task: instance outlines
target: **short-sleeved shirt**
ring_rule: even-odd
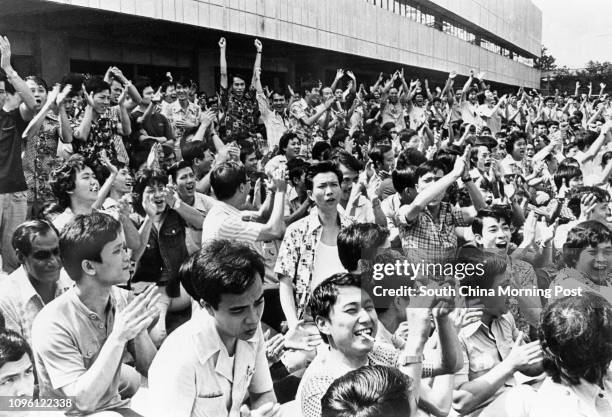
[[[213,318],[204,309],[198,309],[189,321],[174,331],[163,343],[151,365],[148,373],[150,412],[146,415],[152,417],[227,416],[236,417],[240,416],[239,410],[248,393],[261,394],[272,390],[273,386],[265,353],[265,342],[260,325],[254,337],[246,341],[238,339],[233,357],[229,356],[226,348],[220,337]]]
[[[26,126],[25,122],[22,118],[18,108],[7,113],[4,109],[0,109],[0,194],[9,193],[28,190],[23,172],[22,163],[22,134]]]
[[[112,286],[105,316],[100,317],[86,306],[79,298],[75,287],[69,290],[45,306],[35,319],[32,330],[32,344],[41,396],[53,398],[66,398],[61,389],[73,383],[91,368],[97,359],[101,349],[106,342],[113,328],[115,315],[126,307],[130,296],[130,292]],[[119,393],[121,363],[118,363],[113,378],[102,396],[96,404],[90,404],[90,410],[101,411],[127,407],[129,400],[122,400]],[[84,415],[78,410],[72,407],[66,415]]]
[[[5,279],[0,282],[0,313],[4,316],[7,329],[14,330],[25,338],[27,342],[31,345],[31,331],[34,320],[45,305],[42,299],[32,285],[22,265]],[[54,296],[56,298],[74,286],[74,282],[68,277],[64,269],[62,269],[58,280],[56,284],[56,288]]]
[[[506,313],[498,318],[494,319],[489,327],[480,321],[464,327],[459,333],[459,340],[463,352],[464,362],[463,369],[456,374],[455,387],[459,388],[462,384],[480,377],[502,362],[510,353],[519,332],[510,313]],[[505,383],[484,405],[489,403],[509,387],[517,384],[512,375]]]
[[[187,100],[187,107],[183,108],[179,100],[177,100],[172,103],[164,107],[163,108],[163,116],[165,116],[172,126],[175,139],[175,147],[179,146],[180,139],[182,138],[185,129],[177,126],[176,123],[179,120],[187,122],[194,125],[198,125],[199,123],[200,114],[201,110],[199,106]]]
[[[405,107],[403,103],[399,100],[394,104],[388,101],[383,102],[381,111],[382,117],[382,125],[390,122],[394,123],[396,128],[398,131],[406,128],[404,113]]]
[[[288,119],[285,114],[272,110],[269,106],[266,96],[262,93],[257,93],[256,98],[259,106],[259,110],[261,114],[261,118],[266,128],[267,142],[270,150],[279,144],[280,139],[284,133],[288,130]]]
[[[416,218],[407,224],[400,224],[399,233],[404,254],[413,262],[423,262],[443,265],[454,257],[457,247],[457,238],[454,227],[466,227],[471,225],[465,218],[462,211],[453,207],[450,203],[441,201],[438,216],[435,220],[427,207],[420,212]],[[441,281],[443,277],[429,277]]]
[[[306,304],[306,298],[311,291],[312,273],[316,251],[323,229],[319,218],[317,209],[313,208],[308,216],[289,225],[286,230],[279,252],[274,272],[292,280],[295,290],[295,299],[298,316],[302,313]],[[352,219],[338,212],[338,224],[343,228],[353,223]]]
[[[316,356],[306,370],[300,382],[296,396],[298,404],[302,411],[303,417],[321,417],[321,400],[332,382],[349,372],[354,370],[344,364],[330,360],[329,351],[323,351]],[[380,365],[392,367],[396,367],[398,362],[399,351],[392,346],[383,343],[375,342],[372,350],[368,355],[368,361],[370,365]]]
[[[313,117],[316,113],[316,110],[308,105],[308,104],[303,98],[291,104],[289,111],[290,117],[289,124],[291,131],[297,134],[302,141],[306,141],[309,148],[312,146],[312,141],[314,140],[314,136],[317,135],[319,127],[318,123],[314,123],[310,126],[305,125],[301,119]]]
[[[202,231],[194,228],[187,224],[185,228],[186,234],[186,241],[185,241],[188,253],[191,254],[197,251],[201,248],[202,235]],[[211,208],[219,201],[211,197],[195,191],[194,202],[192,206],[195,209],[206,216],[211,209]]]
[[[202,225],[202,244],[213,239],[225,239],[246,242],[254,245],[264,225],[260,223],[246,221],[242,220],[242,214],[240,210],[222,201],[217,201],[215,205],[211,208]]]
[[[478,127],[482,126],[483,122],[478,112],[478,103],[473,104],[466,100],[461,102],[459,106],[461,114],[461,118],[464,123],[469,123],[474,125]]]

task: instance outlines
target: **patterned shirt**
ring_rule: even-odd
[[[288,129],[288,121],[283,113],[280,113],[274,110],[270,109],[266,96],[262,93],[257,93],[256,97],[261,115],[261,118],[266,128],[267,141],[269,149],[272,149],[279,144],[279,141],[282,136]]]
[[[31,335],[32,325],[36,317],[45,305],[42,299],[31,284],[26,272],[22,266],[21,266],[0,283],[0,311],[4,317],[6,322],[6,328],[15,331],[24,337],[31,347]],[[56,290],[54,296],[56,298],[74,286],[74,282],[68,277],[64,269],[62,269],[56,285]]]
[[[222,88],[220,97],[221,105],[225,112],[226,136],[238,134],[249,134],[254,131],[258,117],[258,104],[256,98],[256,91],[253,89],[246,90],[240,98],[228,89]]]
[[[318,210],[314,207],[308,216],[288,226],[280,248],[274,272],[291,279],[295,289],[295,300],[297,309],[298,317],[300,317],[307,303],[306,298],[312,290],[310,286],[312,279],[312,271],[314,263],[316,249],[321,239],[321,235],[323,230],[318,214]],[[345,227],[353,223],[352,219],[338,212],[338,219],[340,227]]]
[[[331,361],[329,355],[329,351],[325,351],[318,354],[306,370],[300,382],[296,396],[298,402],[298,406],[301,408],[303,417],[321,417],[321,399],[333,381],[349,372],[353,370],[346,365]],[[399,352],[392,346],[383,343],[375,342],[372,351],[367,354],[369,365],[380,365],[392,367],[397,367]]]
[[[59,140],[59,131],[60,127],[58,117],[52,114],[48,114],[44,120],[37,135],[27,140],[22,162],[25,177],[28,188],[28,203],[32,203],[37,202],[38,207],[44,203],[56,200],[49,184],[49,180],[50,172],[61,162],[57,155],[57,151]]]
[[[116,164],[117,162],[128,163],[127,151],[119,133],[119,119],[118,106],[109,108],[105,113],[99,115],[98,120],[92,120],[89,135],[86,140],[75,140],[73,144],[75,153],[81,154],[84,158],[86,164],[94,169],[100,166],[99,156],[102,151],[105,151],[112,164]],[[72,121],[73,133],[78,129],[85,114],[84,111]]]
[[[187,101],[187,107],[183,109],[183,107],[178,99],[164,108],[162,112],[170,123],[173,129],[175,140],[175,147],[179,147],[184,132],[184,128],[176,126],[176,122],[180,120],[195,125],[199,125],[199,121],[201,109],[197,104]]]
[[[290,118],[289,125],[292,132],[296,133],[301,140],[306,142],[309,151],[311,150],[313,141],[319,130],[319,126],[316,122],[309,126],[305,125],[301,119],[313,117],[316,113],[316,110],[308,105],[308,103],[303,99],[300,100],[295,102],[289,107]]]
[[[509,256],[507,259],[507,263],[510,267],[512,287],[517,289],[534,288],[538,288],[537,278],[534,269],[529,263],[518,259],[512,260]],[[514,296],[509,296],[507,299],[509,310],[512,314],[515,320],[517,328],[527,334],[529,334],[529,324],[525,318],[524,312],[520,312],[518,298]],[[536,300],[532,300],[529,305],[539,304],[539,297],[535,296]]]
[[[455,233],[455,227],[469,227],[471,223],[466,220],[462,211],[453,207],[449,202],[441,202],[438,215],[435,219],[427,207],[411,222],[400,226],[399,233],[404,253],[412,262],[422,262],[443,265],[454,257],[457,246],[457,237]],[[437,281],[442,281],[445,277],[437,276],[428,276]]]

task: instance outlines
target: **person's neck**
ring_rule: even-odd
[[[239,192],[238,191],[235,195],[228,199],[224,200],[218,200],[233,207],[239,210],[241,210],[245,204],[245,197],[241,196]]]
[[[149,103],[140,102],[138,105],[138,110],[142,111],[143,113],[146,112],[147,109],[149,105]]]
[[[216,329],[218,333],[221,340],[226,348],[227,351],[229,356],[234,356],[238,339],[234,336],[227,335],[223,330],[224,329],[219,328],[218,324],[216,324]]]
[[[341,198],[340,200],[340,204],[344,210],[345,209],[346,209],[350,198],[345,198],[347,199]]]
[[[70,208],[72,211],[74,215],[84,214],[87,215],[92,213],[92,207],[93,203],[94,202],[85,200],[77,199],[76,198],[71,200]]]
[[[190,206],[194,206],[193,205],[195,201],[195,194],[190,195],[184,194],[179,194],[179,196],[180,200]]]
[[[401,322],[395,313],[393,306],[384,312],[378,315],[378,319],[391,334],[395,333]]]
[[[433,205],[428,205],[427,207],[430,212],[435,219],[438,215],[440,210],[440,203]]]
[[[45,282],[37,280],[28,273],[28,279],[33,287],[37,293],[42,299],[45,305],[51,301],[55,298],[55,294],[57,285],[57,282]]]
[[[126,193],[125,193],[113,188],[110,192],[108,197],[118,202]]]
[[[96,282],[95,278],[89,277],[83,277],[79,283],[75,287],[76,293],[81,302],[88,308],[100,317],[104,317],[109,300],[111,290],[111,286],[103,286]]]
[[[189,102],[188,98],[184,98],[186,99],[178,99],[179,103],[182,106],[180,107],[187,108],[189,106]]]
[[[486,311],[488,310],[484,309],[480,321],[488,327],[490,328],[491,325],[495,317],[488,312]]]
[[[352,371],[368,364],[368,359],[367,354],[349,355],[341,351],[334,347],[330,347],[330,363],[339,363],[349,367]]]
[[[323,227],[333,227],[337,225],[337,217],[338,215],[337,210],[334,206],[333,210],[323,210],[319,209],[318,211],[319,219]]]

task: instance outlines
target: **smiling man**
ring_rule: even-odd
[[[278,406],[270,407],[276,400],[265,352],[265,343],[260,323],[264,307],[263,277],[265,268],[262,258],[247,245],[226,240],[214,240],[208,243],[185,264],[182,271],[181,281],[189,284],[201,308],[193,314],[191,320],[179,328],[167,338],[153,362],[149,375],[150,401],[150,416],[168,416],[183,417],[208,415],[218,417],[239,415],[242,404],[248,395],[251,408],[260,412],[269,409],[278,410]]]

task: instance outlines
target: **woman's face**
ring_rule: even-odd
[[[177,190],[179,195],[182,199],[186,197],[193,197],[195,193],[195,184],[196,186],[195,176],[191,167],[187,167],[178,171],[176,175],[176,180]]]
[[[593,277],[605,278],[612,262],[612,243],[608,242],[601,243],[598,243],[596,247],[589,246],[583,249],[580,254],[575,267],[579,272],[585,273]]]
[[[125,167],[120,169],[119,169],[118,173],[113,184],[113,188],[123,194],[132,192],[133,182],[133,177],[129,169]]]
[[[75,180],[75,187],[72,193],[72,197],[81,201],[89,201],[93,202],[98,198],[99,184],[91,168],[87,167],[77,172]]]
[[[167,209],[167,204],[165,198],[165,185],[158,182],[154,184],[146,186],[143,192],[143,201],[148,200],[152,202],[156,209],[156,213],[159,214],[163,213]]]
[[[108,89],[99,92],[93,95],[94,107],[94,111],[99,114],[104,114],[110,105],[110,92]]]
[[[40,110],[40,109],[47,99],[47,91],[44,86],[38,84],[33,80],[26,80],[26,83],[33,95],[35,99],[36,103],[36,108],[35,106],[36,111]]]

